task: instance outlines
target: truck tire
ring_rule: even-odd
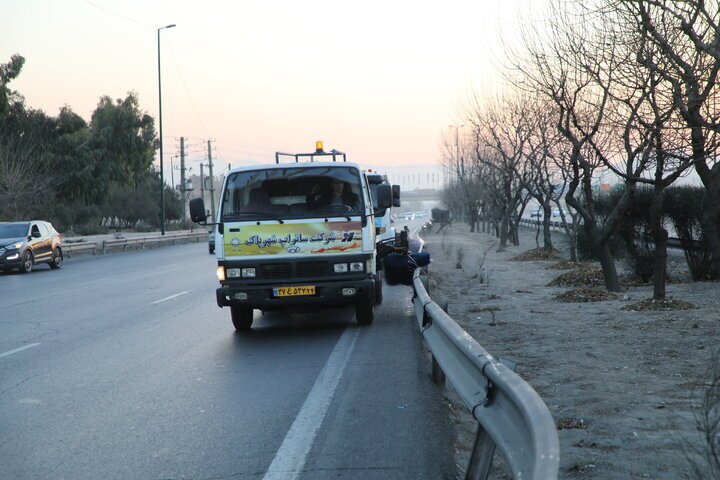
[[[237,331],[246,331],[250,330],[253,322],[253,309],[249,307],[237,306],[230,306],[232,323]]]
[[[359,325],[368,325],[372,324],[374,319],[374,315],[373,306],[368,302],[366,303],[360,303],[356,304],[356,320]]]
[[[375,305],[381,305],[383,300],[383,282],[382,273],[378,271],[376,274],[375,289]]]

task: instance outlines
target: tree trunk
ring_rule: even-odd
[[[603,272],[605,284],[608,291],[613,292],[620,292],[621,290],[616,268],[614,262],[609,245],[606,243],[602,245],[596,245],[596,252],[599,258]]]
[[[568,235],[568,239],[570,252],[570,261],[573,262],[578,262],[577,247],[577,234],[575,233],[571,233],[573,234]]]
[[[508,237],[509,233],[509,216],[507,213],[503,215],[500,226],[500,245],[498,251],[501,252],[506,250]]]
[[[655,245],[653,272],[653,284],[654,282],[653,297],[654,300],[664,300],[666,296],[666,275],[667,253],[667,242],[668,234],[667,230],[663,228],[662,223],[663,193],[663,185],[656,185],[654,191],[653,200],[649,212],[650,225]]]
[[[543,220],[543,230],[544,250],[547,252],[552,252],[553,248],[550,229],[551,213],[552,213],[551,208],[549,203],[543,206],[544,217]]]

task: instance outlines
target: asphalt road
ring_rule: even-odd
[[[377,309],[375,323],[367,328],[356,325],[352,309],[332,310],[305,315],[257,314],[250,334],[235,334],[227,310],[215,306],[215,258],[207,254],[207,245],[199,243],[150,251],[68,260],[60,272],[41,266],[31,274],[0,274],[0,479],[117,479],[363,478],[455,478],[451,430],[444,401],[429,379],[429,368],[412,315],[409,286],[386,287],[384,304]]]

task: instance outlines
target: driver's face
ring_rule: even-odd
[[[334,180],[331,184],[332,189],[334,193],[338,195],[342,194],[344,185],[344,182],[336,180]]]

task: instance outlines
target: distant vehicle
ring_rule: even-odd
[[[403,214],[403,218],[406,220],[414,220],[415,218],[415,213],[413,212],[406,212]]]
[[[542,208],[538,208],[534,210],[532,210],[530,214],[531,218],[540,218],[543,216],[543,212]]]
[[[214,254],[215,250],[215,229],[213,226],[208,232],[208,248],[209,254]]]
[[[424,218],[428,216],[427,212],[423,211],[419,211],[414,213],[415,218]]]
[[[552,214],[552,218],[553,217],[557,218],[560,217],[560,211],[557,207],[556,210],[555,208]]]
[[[0,269],[7,271],[18,269],[22,272],[29,273],[33,270],[34,265],[41,263],[48,263],[53,270],[61,268],[63,261],[63,256],[60,235],[49,222],[37,221],[0,223]]]

